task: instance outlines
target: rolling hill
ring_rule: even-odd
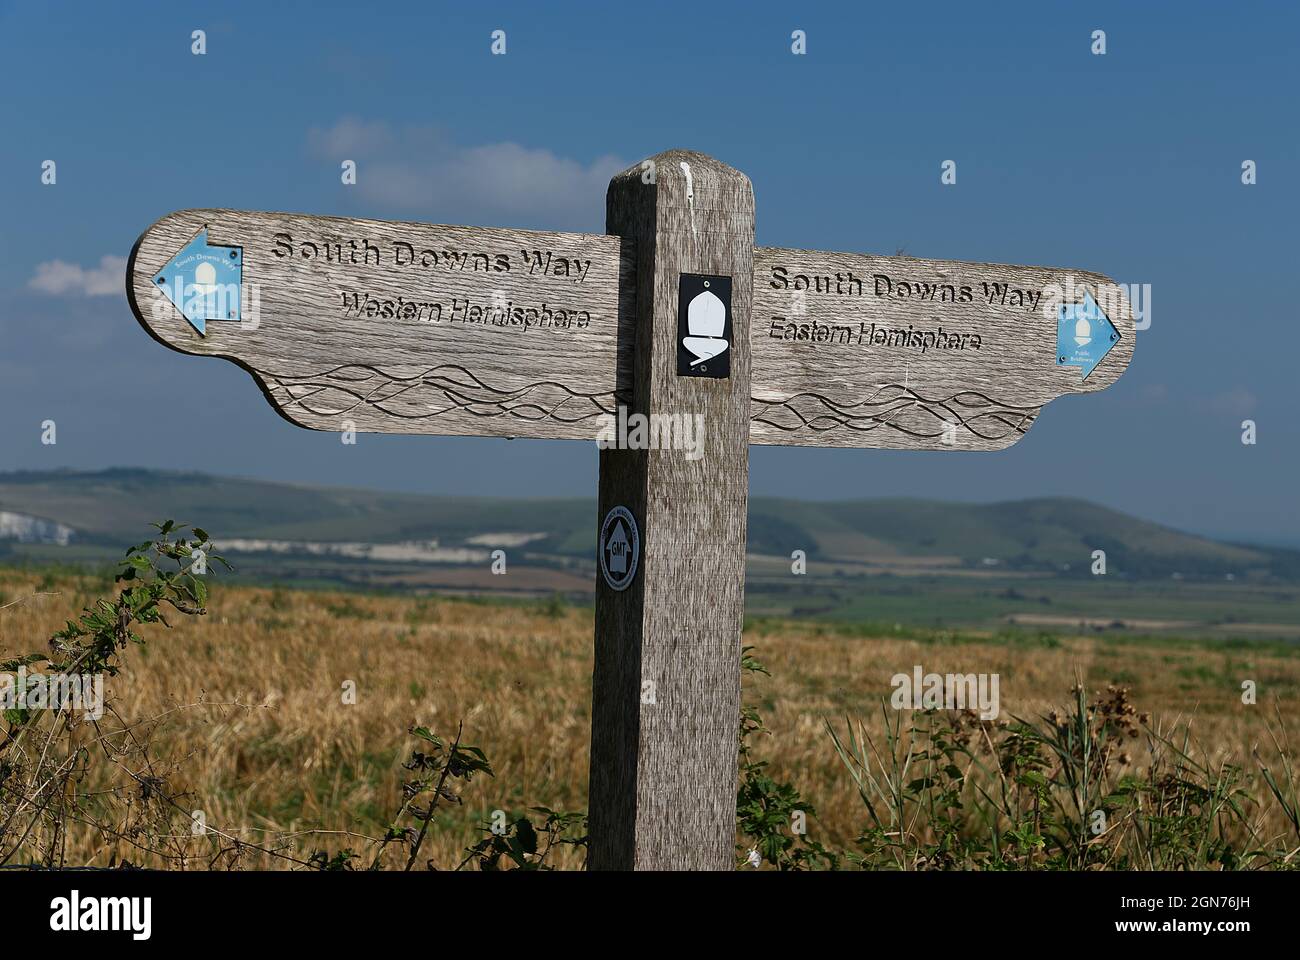
[[[165,518],[200,523],[219,540],[278,541],[282,553],[294,554],[294,544],[389,544],[437,541],[440,547],[488,550],[495,545],[524,546],[530,561],[569,567],[593,557],[596,520],[594,499],[517,500],[390,493],[355,489],[292,485],[193,473],[123,468],[92,472],[65,471],[0,473],[0,516],[24,518],[31,529],[71,528],[68,546],[43,544],[42,557],[57,557],[60,550],[91,555],[137,541],[150,522]],[[788,558],[794,550],[804,550],[810,561],[886,567],[901,565],[933,569],[990,569],[1087,576],[1093,550],[1106,550],[1109,572],[1135,578],[1206,577],[1300,579],[1300,551],[1225,543],[1182,532],[1077,499],[1049,498],[986,504],[894,499],[818,502],[756,497],[750,500],[750,555]],[[0,527],[0,555],[27,556],[39,544],[22,544],[5,529],[23,529],[13,521]]]

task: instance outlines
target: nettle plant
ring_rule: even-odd
[[[5,709],[0,737],[0,866],[63,867],[68,830],[91,830],[106,846],[131,851],[128,857],[111,856],[112,867],[159,862],[177,868],[236,869],[254,864],[325,870],[436,868],[430,860],[420,861],[420,850],[441,808],[462,803],[460,793],[477,774],[494,775],[484,751],[462,743],[460,729],[451,744],[425,727],[413,726],[407,731],[417,742],[406,761],[401,804],[383,837],[354,836],[364,843],[362,852],[317,850],[304,857],[295,854],[303,840],[334,833],[307,829],[281,835],[264,830],[261,844],[248,841],[243,830],[228,830],[194,817],[200,800],[176,787],[184,760],[156,757],[152,740],[164,716],[127,718],[107,699],[96,717],[63,703]],[[232,569],[214,550],[208,532],[169,521],[155,524],[156,536],[129,548],[113,576],[114,596],[99,598],[50,638],[47,649],[0,660],[0,674],[25,674],[32,667],[45,674],[120,677],[128,648],[148,643],[143,627],[170,627],[169,616],[201,617],[208,613],[209,587],[203,578],[212,563]],[[468,847],[457,868],[549,870],[548,855],[563,846],[585,847],[585,814],[535,807],[529,815],[483,824],[484,839]],[[83,789],[94,767],[98,777],[92,789]],[[47,577],[41,589],[55,585]]]
[[[0,737],[0,865],[22,862],[46,866],[64,866],[62,849],[69,825],[75,821],[108,836],[132,841],[155,830],[164,838],[180,807],[162,768],[149,763],[144,734],[121,722],[111,704],[98,705],[116,723],[109,729],[99,717],[63,703],[43,704],[39,709],[18,702],[4,710],[5,727]],[[126,647],[146,643],[138,628],[158,623],[167,628],[169,610],[187,616],[205,615],[209,589],[199,575],[211,561],[230,567],[215,553],[206,531],[179,526],[170,520],[156,525],[156,536],[128,549],[115,574],[116,595],[98,600],[50,638],[47,651],[36,651],[0,662],[0,674],[26,676],[34,666],[44,675],[85,678],[118,676]],[[117,788],[86,797],[77,790],[92,761],[112,764],[123,777]]]
[[[1267,794],[1248,794],[1244,770],[1197,747],[1187,725],[1165,728],[1132,705],[1126,688],[1111,686],[1090,696],[1078,682],[1066,707],[1039,717],[986,722],[970,711],[895,711],[881,700],[883,734],[874,735],[864,719],[846,720],[843,730],[825,723],[833,744],[856,788],[869,820],[846,860],[866,869],[1109,870],[1170,870],[1295,869],[1300,863],[1300,818],[1297,814],[1297,781],[1285,742],[1274,739],[1283,762],[1278,772],[1258,763]],[[1289,833],[1264,828],[1266,813],[1280,811]]]
[[[403,767],[412,774],[403,784],[403,802],[383,838],[378,841],[369,869],[381,869],[385,852],[391,843],[405,852],[403,870],[409,871],[418,864],[420,850],[440,804],[462,804],[462,798],[455,785],[468,785],[476,774],[495,776],[482,749],[462,744],[463,723],[451,745],[425,727],[411,727],[408,733],[418,741]],[[502,812],[497,820],[483,825],[485,837],[465,850],[466,856],[454,869],[460,870],[474,864],[484,871],[518,870],[549,870],[548,858],[552,851],[563,846],[586,847],[585,813],[559,812],[537,806],[530,811],[540,816],[539,824],[524,815],[509,821]],[[355,869],[359,855],[348,849],[332,857],[320,851],[312,856],[313,865],[330,870]],[[438,868],[428,859],[421,866],[431,870]]]
[[[742,708],[739,730],[739,784],[737,798],[737,829],[742,842],[737,847],[737,864],[757,867],[768,866],[781,870],[836,869],[841,858],[796,828],[817,814],[813,804],[805,800],[791,783],[774,779],[767,771],[769,761],[757,759],[751,738],[771,735],[756,707],[746,704]],[[753,647],[746,646],[741,651],[741,669],[753,678],[771,674],[752,653]]]

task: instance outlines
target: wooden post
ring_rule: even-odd
[[[600,572],[597,581],[589,817],[591,869],[730,869],[734,867],[735,804],[747,508],[754,211],[752,187],[744,174],[702,154],[669,150],[614,177],[607,193],[607,232],[621,237],[635,259],[634,355],[630,414],[702,416],[704,456],[695,460],[683,449],[601,449],[598,524],[620,505],[630,511],[639,530],[640,556],[635,576],[623,590],[615,590]],[[730,277],[729,350],[715,359],[729,363],[729,376],[679,374],[683,274],[724,294]]]
[[[275,408],[295,423],[321,430],[607,440],[612,418],[621,449],[601,449],[590,790],[590,866],[595,869],[728,869],[733,855],[749,443],[943,450],[996,450],[1018,441],[1055,396],[1101,390],[1120,377],[1132,357],[1135,323],[1124,291],[1107,277],[1086,271],[755,247],[753,193],[746,176],[704,155],[670,150],[630,169],[610,181],[605,236],[208,209],[178,211],[158,221],[138,239],[127,266],[128,302],[149,334],[177,351],[232,359],[252,373]],[[650,419],[623,436],[624,414]],[[665,418],[672,419],[676,442],[663,446]]]

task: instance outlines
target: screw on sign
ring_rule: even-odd
[[[179,352],[231,358],[251,373],[275,409],[292,422],[316,429],[403,433],[585,439],[607,436],[619,415],[703,417],[706,456],[665,445],[634,443],[600,449],[589,854],[592,869],[729,869],[733,856],[749,444],[998,450],[1022,438],[1046,403],[1061,395],[1101,390],[1121,376],[1133,353],[1133,311],[1122,290],[1105,276],[1077,270],[754,247],[754,199],[745,175],[703,154],[671,150],[652,159],[658,176],[645,184],[640,163],[610,181],[605,236],[219,210],[186,210],[166,216],[144,232],[131,254],[126,285],[134,313],[152,336]],[[639,694],[647,681],[657,690],[649,704]]]

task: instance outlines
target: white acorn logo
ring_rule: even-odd
[[[694,297],[687,306],[687,323],[689,335],[683,338],[682,345],[697,358],[689,364],[693,367],[725,352],[730,345],[723,336],[726,314],[725,304],[709,290],[705,290]]]

